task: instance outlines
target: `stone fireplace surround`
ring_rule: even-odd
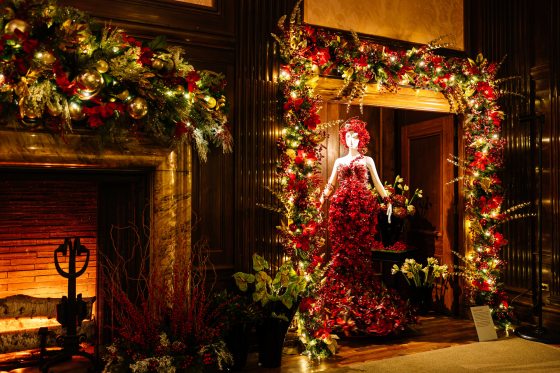
[[[190,246],[191,188],[191,176],[190,171],[191,157],[190,146],[183,144],[171,149],[156,145],[147,138],[139,136],[125,143],[113,144],[102,144],[100,138],[87,131],[73,133],[62,136],[45,132],[33,132],[2,129],[0,133],[0,178],[2,169],[15,168],[19,170],[31,169],[82,170],[95,174],[96,170],[107,171],[121,171],[139,170],[150,175],[151,182],[149,214],[150,227],[149,248],[151,268],[158,268],[158,273],[170,273],[173,260],[177,256],[189,255]]]

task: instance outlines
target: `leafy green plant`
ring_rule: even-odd
[[[287,316],[279,310],[278,304],[281,303],[286,309],[291,310],[297,302],[299,297],[305,290],[307,285],[307,281],[305,277],[298,274],[291,261],[287,261],[278,268],[273,279],[271,276],[271,266],[265,259],[257,254],[253,254],[253,266],[254,274],[250,273],[238,272],[234,274],[234,278],[239,289],[244,292],[251,289],[253,301],[260,304],[265,311],[269,311],[271,316],[289,321]]]

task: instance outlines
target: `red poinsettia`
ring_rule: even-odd
[[[474,153],[474,160],[470,163],[470,167],[476,168],[477,169],[483,171],[487,168],[486,167],[490,162],[490,160],[485,153],[478,151]]]

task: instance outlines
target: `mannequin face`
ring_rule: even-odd
[[[358,149],[359,143],[360,141],[358,133],[352,132],[347,132],[345,137],[346,141],[346,145],[347,145],[349,149]]]

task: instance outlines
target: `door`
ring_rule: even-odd
[[[442,263],[453,265],[452,248],[455,227],[454,210],[454,184],[450,183],[453,178],[453,165],[446,160],[454,153],[453,116],[449,115],[438,118],[406,125],[402,127],[401,148],[401,171],[406,183],[411,189],[410,196],[416,188],[423,190],[423,198],[418,200],[414,204],[417,208],[417,213],[411,220],[408,241],[419,249],[419,257],[425,257],[434,256]]]

